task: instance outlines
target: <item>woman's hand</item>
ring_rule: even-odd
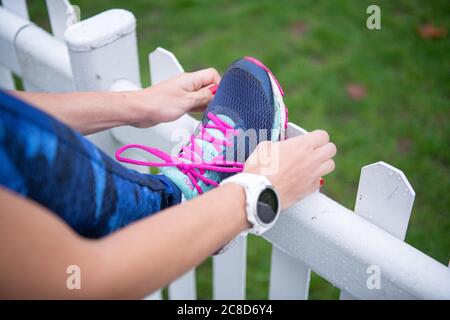
[[[203,111],[211,100],[213,96],[209,88],[220,82],[220,74],[214,68],[208,68],[196,72],[184,73],[153,86],[143,90],[133,93],[136,106],[133,111],[136,112],[135,122],[131,124],[139,128],[148,127],[163,122],[167,122],[175,120],[188,112],[198,112]]]
[[[44,111],[75,129],[84,134],[90,134],[118,126],[131,125],[138,127],[148,127],[159,123],[172,121],[177,119],[187,112],[194,111],[203,111],[212,98],[212,94],[209,87],[219,83],[220,77],[216,69],[210,68],[195,72],[182,74],[149,88],[137,91],[103,92],[81,92],[59,93],[8,91],[10,93]]]
[[[279,142],[264,142],[260,144],[250,156],[246,162],[243,172],[266,175],[280,195],[282,209],[286,209],[299,200],[316,190],[320,187],[320,178],[334,170],[335,164],[332,159],[336,153],[336,147],[333,143],[329,141],[329,136],[327,132],[322,130],[317,130],[303,136],[295,137]]]

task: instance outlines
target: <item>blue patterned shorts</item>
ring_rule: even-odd
[[[181,192],[169,179],[162,175],[142,174],[124,167],[106,155],[80,134],[49,115],[10,95],[0,91],[0,185],[36,202],[47,208],[61,218],[82,236],[97,238],[108,234],[135,221],[181,202]]]

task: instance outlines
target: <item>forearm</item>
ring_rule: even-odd
[[[61,93],[24,92],[22,91],[10,91],[10,93],[48,113],[63,122],[75,129],[84,134],[90,134],[114,127],[132,124],[137,121],[138,116],[136,110],[139,103],[137,92],[83,92]]]
[[[98,245],[107,264],[108,275],[106,279],[110,282],[110,286],[106,294],[116,297],[139,298],[165,285],[200,263],[206,258],[224,245],[239,233],[248,227],[245,212],[245,193],[240,186],[230,184],[209,192],[202,196],[184,204],[167,210],[151,218],[135,224],[105,239]]]
[[[198,264],[248,226],[245,215],[245,196],[242,187],[233,184],[229,184],[184,204],[176,206],[158,214],[135,223],[101,240],[87,241],[77,236],[61,221],[45,209],[31,202],[0,189],[0,202],[5,204],[0,213],[0,238],[2,245],[0,252],[0,261],[7,261],[0,272],[0,296],[4,298],[139,298],[165,285]],[[69,275],[65,273],[68,265],[79,265],[81,272],[81,290],[67,290],[65,281]],[[22,237],[16,238],[19,232],[23,233]],[[216,206],[219,202],[227,205]]]
[[[42,93],[15,91],[8,92],[48,113],[84,134],[90,134],[117,126],[128,125],[144,128],[152,126],[162,122],[168,122],[176,120],[188,112],[202,111],[213,97],[209,87],[220,82],[220,77],[215,69],[205,69],[191,73],[183,73],[177,76],[145,89],[125,92],[92,92],[54,93]]]
[[[94,248],[96,242],[86,240],[78,236],[64,223],[46,209],[14,193],[0,187],[0,260],[2,264],[0,271],[0,299],[56,299],[79,298],[95,298],[99,281],[97,276],[101,271]],[[78,265],[81,269],[81,290],[67,290],[66,281],[69,276],[66,271],[70,265]]]

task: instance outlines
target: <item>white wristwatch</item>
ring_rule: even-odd
[[[269,180],[265,176],[246,173],[241,173],[230,177],[221,182],[221,186],[227,183],[235,183],[244,187],[246,198],[246,213],[248,222],[253,226],[244,232],[244,234],[250,232],[259,235],[270,229],[275,223],[278,218],[280,211],[280,202],[279,197],[276,191],[272,186]]]

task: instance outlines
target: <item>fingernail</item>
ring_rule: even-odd
[[[320,181],[320,186],[323,186],[324,184],[324,179],[322,178],[321,177],[319,183]]]
[[[217,92],[218,86],[217,84],[213,86],[209,88],[209,89],[213,95]]]

